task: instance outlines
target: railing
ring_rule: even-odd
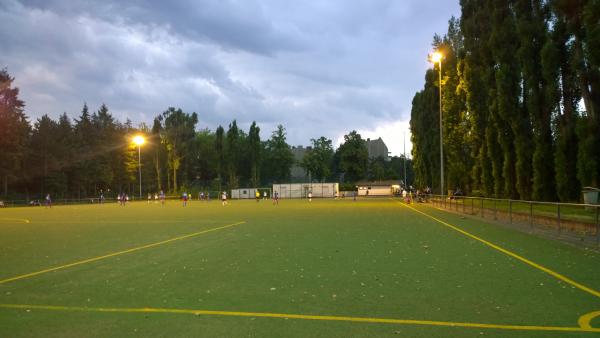
[[[0,200],[0,207],[20,207],[41,206],[45,205],[45,199],[32,199],[26,200],[20,199],[22,200]],[[97,204],[101,203],[100,199],[97,197],[90,197],[88,198],[64,199],[52,199],[52,206],[66,205]],[[143,196],[141,199],[137,196],[130,196],[128,202],[147,201],[147,196]],[[106,197],[102,202],[106,204],[118,202],[116,197]],[[166,200],[180,200],[182,197],[175,195],[165,197]],[[211,199],[217,199],[217,194],[211,192]],[[152,195],[151,201],[154,201],[154,195]],[[193,199],[197,199],[196,195]]]
[[[430,201],[436,207],[455,212],[470,215],[501,222],[533,232],[541,232],[552,236],[584,242],[594,241],[596,245],[600,245],[600,205],[565,203],[559,203],[473,197],[442,198],[438,195],[430,195],[426,200]]]

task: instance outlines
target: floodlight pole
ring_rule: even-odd
[[[141,146],[142,145],[138,144],[138,164],[139,182],[139,197],[141,201],[142,199],[142,190],[141,171]]]
[[[441,195],[443,200],[444,194],[444,172],[443,149],[443,141],[442,118],[442,76],[441,78],[442,72],[442,60],[440,56],[439,63],[439,114],[440,136],[440,160],[441,170],[440,174],[441,182]]]
[[[404,166],[404,188],[406,191],[407,186],[408,186],[407,182],[406,165],[406,156],[405,139],[405,131],[403,134],[403,139],[404,143],[403,148],[404,146],[404,158],[403,162]]]

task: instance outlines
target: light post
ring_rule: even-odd
[[[439,52],[434,52],[429,56],[430,61],[435,65],[435,63],[439,63],[439,117],[440,139],[440,163],[441,169],[440,174],[441,184],[440,182],[441,190],[441,195],[443,200],[444,194],[444,173],[443,150],[443,142],[442,119],[442,80],[441,76],[442,72],[442,63],[443,55]]]
[[[142,191],[141,170],[141,147],[145,142],[145,141],[144,137],[140,135],[136,135],[133,139],[133,143],[137,145],[138,147],[138,163],[139,183],[139,197],[141,201],[142,199]]]
[[[404,157],[403,161],[404,169],[404,182],[405,190],[408,185],[407,182],[406,165],[406,156],[405,139],[405,132],[403,133],[404,149]]]

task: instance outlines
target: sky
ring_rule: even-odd
[[[407,155],[411,152],[409,123],[412,97],[423,85],[434,34],[445,34],[450,16],[461,16],[458,0],[427,1],[417,0],[313,0],[294,1],[268,0],[214,0],[152,1],[0,0],[0,68],[6,68],[20,90],[20,98],[26,102],[25,113],[34,121],[45,113],[54,118],[65,112],[73,119],[80,115],[84,102],[94,112],[104,102],[116,119],[151,125],[153,118],[170,107],[180,107],[187,113],[196,112],[199,117],[198,129],[208,128],[214,131],[219,124],[226,129],[233,119],[246,131],[254,120],[261,129],[261,139],[267,139],[280,123],[287,129],[288,144],[310,146],[310,139],[325,136],[339,146],[344,135],[355,129],[366,139],[382,137],[392,155],[403,154],[405,139]]]

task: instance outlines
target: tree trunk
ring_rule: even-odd
[[[177,190],[177,170],[176,165],[177,164],[173,163],[173,191],[176,192]]]

